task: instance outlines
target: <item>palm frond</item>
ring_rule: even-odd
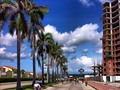
[[[16,22],[11,20],[9,23],[9,31],[12,36],[14,35],[14,33],[16,26]]]
[[[2,3],[4,3],[13,4],[11,0],[3,0]]]

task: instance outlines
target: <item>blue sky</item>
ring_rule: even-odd
[[[101,22],[102,14],[102,3],[110,0],[58,0],[60,1],[52,0],[34,0],[37,5],[44,5],[49,7],[49,11],[44,18],[42,22],[45,28],[45,32],[49,32],[53,34],[54,40],[58,41],[60,45],[61,44],[63,44],[66,46],[62,48],[66,55],[68,59],[68,72],[71,73],[77,73],[78,69],[83,68],[85,69],[85,72],[90,72],[92,71],[91,66],[95,63],[93,62],[100,63],[102,59],[102,44],[100,40],[100,37],[102,37],[102,20]],[[7,26],[6,24],[1,34],[0,41],[0,66],[7,65],[12,66],[16,68],[16,51],[16,34],[12,37],[8,32]],[[21,69],[23,69],[27,71],[32,72],[32,61],[30,57],[29,56],[31,51],[30,46],[30,44],[25,40],[23,44],[22,42],[21,49]],[[37,65],[37,72],[38,72],[42,71],[41,70]]]

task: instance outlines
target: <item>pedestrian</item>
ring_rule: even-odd
[[[82,77],[82,83],[84,83],[84,79]]]
[[[42,83],[38,82],[34,84],[34,90],[41,90],[41,84]]]
[[[84,78],[85,86],[87,86],[88,82],[88,78],[86,77]]]
[[[61,78],[61,81],[63,85],[64,78]]]

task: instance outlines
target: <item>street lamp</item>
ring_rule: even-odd
[[[81,74],[84,72],[84,68],[83,70],[82,68],[77,71],[80,72],[80,73],[81,79],[83,75]]]

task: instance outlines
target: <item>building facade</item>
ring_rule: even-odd
[[[110,2],[105,2],[103,5],[103,14],[102,18],[103,24],[103,37],[100,39],[102,39],[103,51],[103,75],[110,76],[120,76],[120,0],[113,0]]]

